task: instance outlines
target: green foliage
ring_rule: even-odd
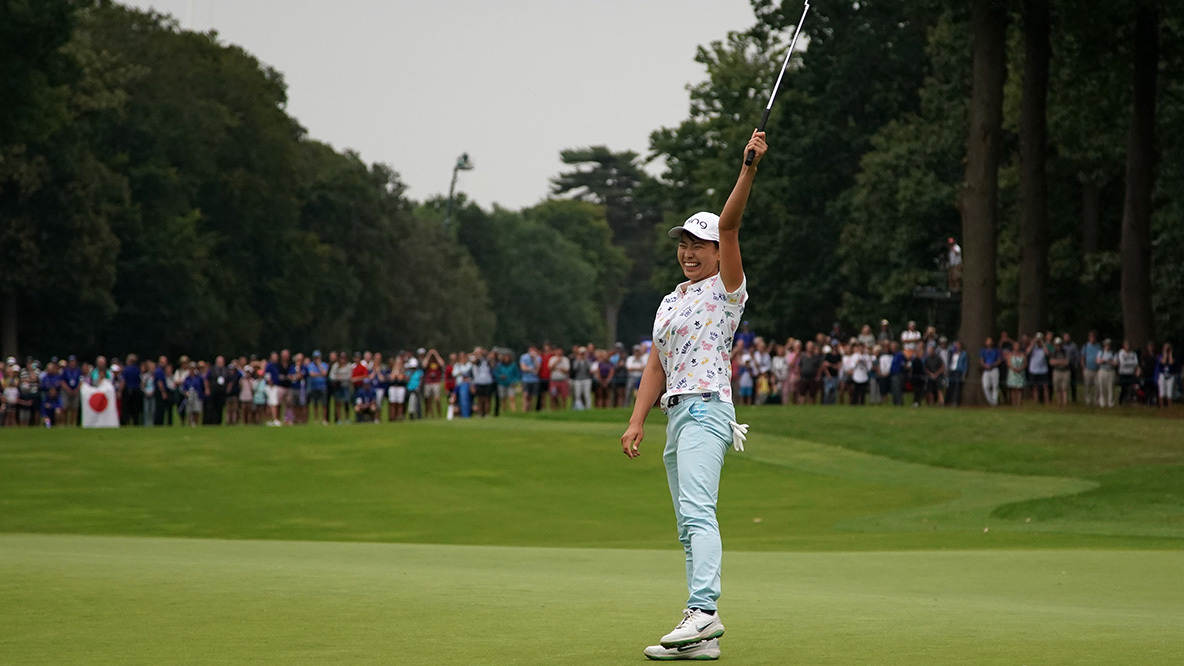
[[[462,204],[454,208],[457,237],[473,257],[488,288],[493,309],[496,313],[496,329],[490,342],[517,349],[547,341],[566,346],[576,342],[599,341],[604,337],[603,300],[597,289],[599,281],[612,278],[611,268],[622,256],[608,243],[607,228],[598,206],[569,202],[546,202],[525,213],[496,208],[490,213],[462,200]],[[428,203],[428,207],[441,210],[446,203],[437,199]],[[597,247],[580,246],[578,239],[601,244]]]
[[[592,295],[607,307],[619,302],[630,286],[627,280],[632,264],[624,249],[613,243],[612,232],[606,219],[604,206],[583,201],[550,199],[522,212],[526,219],[551,228],[574,245],[584,261],[596,271],[596,279],[588,286],[592,291]]]
[[[801,335],[826,328],[834,316],[855,326],[881,317],[922,319],[926,306],[912,297],[914,286],[945,283],[935,270],[947,236],[960,237],[961,222],[956,206],[963,178],[971,56],[966,6],[922,0],[819,4],[813,7],[805,26],[809,46],[787,73],[769,123],[770,152],[757,178],[745,218],[742,240],[753,301],[749,314],[759,329]],[[1057,329],[1121,331],[1118,250],[1130,105],[1130,62],[1133,15],[1127,5],[1092,0],[1082,3],[1054,2],[1049,103],[1049,191],[1051,320]],[[779,65],[781,42],[801,13],[799,3],[754,0],[755,26],[701,49],[697,60],[707,68],[707,79],[693,88],[689,118],[676,127],[659,130],[650,137],[653,152],[664,159],[669,210],[721,206],[736,168],[737,155]],[[1184,332],[1178,275],[1184,275],[1177,250],[1184,233],[1180,157],[1184,152],[1184,94],[1174,73],[1184,66],[1183,14],[1164,3],[1160,120],[1161,170],[1156,194],[1155,307],[1162,334],[1176,339]],[[1015,327],[1018,293],[1018,119],[1023,60],[1020,5],[1013,5],[1004,113],[1004,151],[1000,176],[998,326]],[[1098,251],[1082,249],[1084,185],[1099,188]],[[957,330],[957,311],[939,311],[937,323],[947,330]]]
[[[21,329],[28,352],[186,353],[197,354],[267,352],[266,346],[470,346],[484,341],[495,325],[486,289],[471,258],[436,222],[417,219],[396,172],[383,165],[366,165],[353,153],[341,153],[305,138],[303,129],[285,112],[286,94],[282,77],[239,48],[221,44],[214,35],[183,32],[168,18],[103,3],[81,10],[70,42],[60,49],[79,76],[69,88],[68,119],[40,141],[19,148],[20,163],[7,162],[0,188],[0,240],[7,270],[0,287],[23,294]],[[62,312],[73,313],[87,325],[62,327]]]
[[[648,334],[652,323],[653,309],[661,293],[652,288],[651,279],[655,269],[655,248],[652,230],[661,218],[662,187],[643,170],[639,155],[630,151],[614,152],[603,146],[560,151],[562,162],[571,168],[552,179],[552,192],[555,196],[571,198],[600,205],[611,232],[611,242],[623,251],[629,265],[619,287],[610,287],[604,294],[607,326],[615,326],[616,331],[608,331],[611,342],[618,340],[635,340]]]
[[[844,205],[863,156],[872,146],[872,136],[892,119],[918,111],[918,91],[929,67],[924,66],[927,31],[940,14],[921,1],[902,12],[899,1],[816,5],[807,21],[808,51],[787,72],[767,128],[772,150],[763,162],[746,211],[742,239],[753,307],[750,315],[758,329],[799,333],[826,328],[839,308],[866,309],[868,287],[841,280],[840,237],[851,216]],[[720,210],[738,170],[742,151],[784,55],[784,35],[800,14],[767,2],[755,2],[758,24],[748,32],[734,34],[699,51],[698,61],[707,67],[709,80],[692,89],[691,117],[678,127],[653,133],[651,148],[666,161],[664,180],[670,187],[674,206]],[[854,292],[852,303],[844,307],[844,293]]]

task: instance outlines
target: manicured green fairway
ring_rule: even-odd
[[[686,592],[660,460],[662,422],[652,420],[640,460],[630,462],[619,453],[620,412],[463,422],[278,429],[169,429],[109,432],[0,430],[0,663],[638,663],[641,649],[672,626]],[[749,410],[740,416],[754,425],[747,452],[727,456],[719,511],[725,540],[724,659],[738,663],[1178,663],[1184,643],[1184,421],[1110,414],[829,408]]]

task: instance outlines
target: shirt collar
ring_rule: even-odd
[[[697,282],[686,281],[678,285],[677,290],[680,295],[684,295],[693,288],[696,292],[700,292],[710,283],[708,282],[718,277],[718,272]]]

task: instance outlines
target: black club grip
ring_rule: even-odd
[[[759,124],[757,128],[758,132],[764,131],[769,116],[770,110],[767,106],[763,113]],[[744,161],[745,166],[751,166],[755,157],[755,150],[749,150]]]

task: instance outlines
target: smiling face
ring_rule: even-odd
[[[713,242],[700,239],[684,232],[679,240],[677,254],[678,260],[685,277],[692,282],[700,281],[717,273],[719,268],[719,253],[718,246]]]

